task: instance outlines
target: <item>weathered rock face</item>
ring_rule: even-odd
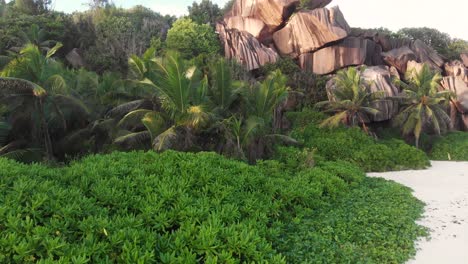
[[[451,76],[449,77],[444,77],[441,83],[443,89],[450,90],[455,94],[457,98],[452,103],[451,101],[450,114],[451,120],[455,127],[461,130],[468,131],[468,84],[460,78]]]
[[[445,72],[447,76],[455,77],[459,78],[468,84],[468,70],[461,61],[459,61],[455,60],[455,61],[448,62],[444,64],[444,66]]]
[[[66,56],[66,60],[75,68],[80,68],[85,66],[85,64],[80,52],[79,49],[75,48],[73,50],[69,52]]]
[[[235,29],[249,33],[261,41],[271,37],[270,31],[264,22],[258,19],[254,18],[245,17],[239,16],[232,16],[234,17],[229,17],[225,19],[226,24],[228,28]]]
[[[274,33],[273,38],[275,44],[281,54],[297,57],[301,54],[317,50],[329,43],[344,39],[350,31],[350,28],[338,6],[331,9],[321,8],[309,11],[300,11],[292,16],[284,28]]]
[[[278,28],[292,13],[300,2],[299,0],[236,0],[232,8],[225,18],[238,16],[248,18],[253,18],[262,21],[269,29],[271,33]],[[247,32],[251,32],[248,29]]]
[[[410,46],[410,48],[416,55],[419,62],[425,63],[432,67],[433,68],[440,68],[444,65],[444,61],[441,56],[439,56],[437,52],[428,46],[422,41],[418,39],[418,40],[413,41]]]
[[[385,95],[385,97],[393,97],[398,95],[399,91],[397,87],[393,83],[393,79],[395,78],[392,74],[390,68],[386,66],[374,66],[372,67],[367,67],[362,73],[361,78],[370,84],[369,88],[371,92],[377,92],[382,91]],[[398,103],[394,101],[388,100],[384,100],[382,101],[374,102],[371,106],[376,109],[380,111],[377,115],[369,117],[373,121],[382,121],[389,120],[397,114],[398,110]]]
[[[403,46],[403,47],[391,50],[387,52],[382,53],[383,59],[388,65],[395,67],[398,71],[399,73],[404,74],[406,73],[407,69],[407,65],[409,61],[416,61],[417,58],[413,51],[409,48],[405,46]]]
[[[455,77],[450,77],[444,77],[441,83],[441,84],[444,89],[452,91],[456,96],[457,107],[459,111],[459,112],[468,114],[468,84],[466,84],[462,79]]]
[[[299,60],[301,68],[313,72],[313,73],[322,75],[331,73],[337,70],[350,66],[363,65],[377,65],[382,64],[381,57],[381,48],[372,41],[367,39],[352,37],[350,37],[345,39],[341,42],[335,45],[321,49],[313,53],[304,54],[300,55]]]
[[[462,61],[466,68],[467,66],[468,68],[468,53],[462,53],[460,56],[460,57]]]
[[[249,70],[257,69],[268,63],[274,63],[278,58],[278,54],[272,49],[265,46],[258,41],[255,37],[248,33],[239,31],[235,29],[228,29],[224,23],[218,23],[217,28],[220,38],[224,46],[225,57],[229,59],[234,59],[245,66]]]

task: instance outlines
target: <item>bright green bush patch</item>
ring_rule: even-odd
[[[360,186],[352,190],[342,199],[338,202],[305,215],[300,221],[292,222],[289,226],[287,233],[273,244],[287,257],[289,263],[403,263],[416,253],[413,242],[417,237],[427,234],[425,230],[414,222],[423,213],[423,204],[411,195],[409,189],[398,184],[389,182],[382,179],[366,178]]]
[[[334,161],[337,160],[347,161],[357,165],[365,171],[383,171],[409,169],[418,169],[426,167],[430,165],[428,158],[424,152],[406,144],[404,141],[395,139],[378,141],[368,136],[362,132],[360,128],[346,128],[342,127],[333,129],[320,129],[317,124],[322,120],[323,115],[315,113],[309,110],[302,112],[289,115],[294,121],[295,125],[295,129],[292,134],[294,138],[298,139],[304,143],[305,147],[315,149],[317,154],[326,160]]]
[[[173,263],[220,262],[227,263],[267,261],[271,263],[284,263],[283,257],[271,247],[271,241],[280,234],[284,222],[289,222],[299,211],[316,209],[327,204],[328,200],[346,192],[348,186],[341,178],[319,168],[307,170],[294,177],[285,173],[270,176],[257,167],[226,159],[218,155],[209,153],[196,154],[167,152],[160,155],[153,153],[117,153],[105,156],[91,156],[66,168],[52,169],[37,165],[27,166],[5,160],[0,160],[2,175],[0,179],[0,263],[23,263],[36,260],[61,260],[64,264],[69,262],[82,263],[87,260],[93,263]]]
[[[295,260],[309,260],[314,263],[330,257],[338,263],[347,262],[358,254],[363,260],[386,259],[391,255],[398,259],[407,259],[413,250],[413,240],[418,233],[414,221],[420,214],[420,204],[410,198],[409,190],[388,182],[381,182],[374,188],[355,165],[345,162],[320,161],[315,167],[297,171],[291,170],[292,163],[280,161],[264,161],[252,166],[210,153],[191,154],[170,151],[162,154],[137,152],[90,156],[65,168],[49,168],[38,165],[27,166],[0,158],[0,263],[95,263],[302,263]],[[337,237],[349,250],[336,251],[329,246],[335,244]],[[363,228],[368,228],[370,233],[377,232],[378,238],[359,236]],[[380,236],[392,238],[384,244],[388,251],[381,251]],[[290,241],[294,247],[288,247],[280,241]],[[404,232],[403,241],[395,240]],[[376,218],[383,221],[375,225]],[[352,251],[355,244],[359,251]]]
[[[468,161],[468,132],[453,132],[437,140],[436,141],[433,146],[430,154],[430,158],[434,160],[445,160],[464,161]]]

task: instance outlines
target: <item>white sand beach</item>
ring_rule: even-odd
[[[417,243],[418,251],[414,259],[407,262],[410,264],[468,264],[468,162],[448,162],[432,161],[432,167],[426,170],[390,172],[384,173],[370,173],[369,176],[374,177],[382,177],[406,185],[414,190],[413,195],[422,201],[426,203],[424,218],[419,222],[430,229],[430,240],[423,239]]]

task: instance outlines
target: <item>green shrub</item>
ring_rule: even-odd
[[[229,262],[247,261],[279,263],[284,262],[281,255],[271,247],[271,240],[280,233],[283,222],[287,222],[304,208],[315,209],[326,204],[329,198],[336,198],[347,189],[346,182],[331,173],[317,167],[294,176],[284,172],[282,176],[275,177],[263,174],[260,169],[240,162],[228,160],[218,155],[209,153],[194,154],[171,152],[161,153],[116,153],[105,156],[91,156],[66,168],[52,169],[38,165],[27,166],[1,159],[0,198],[0,239],[0,263],[22,263],[34,260],[58,260],[70,263],[74,258],[96,263],[112,262],[135,263],[164,263]]]
[[[401,140],[396,139],[379,141],[374,139],[363,133],[361,129],[357,128],[347,128],[341,127],[334,129],[325,129],[319,128],[317,124],[323,119],[323,114],[316,113],[311,110],[306,110],[302,112],[288,114],[293,121],[295,129],[292,133],[293,137],[303,142],[304,146],[309,148],[316,149],[318,155],[329,161],[334,161],[338,160],[350,162],[357,165],[362,169],[366,171],[382,171],[408,169],[416,169],[423,168],[430,165],[429,161],[424,152],[406,144]]]
[[[436,140],[433,146],[430,154],[430,158],[434,160],[447,160],[464,161],[468,161],[468,132],[453,132]]]
[[[65,168],[50,168],[39,165],[24,165],[0,158],[0,263],[30,263],[39,261],[65,263],[225,263],[255,262],[260,263],[302,263],[305,259],[315,263],[328,259],[336,263],[357,259],[367,262],[378,259],[404,261],[414,252],[413,240],[422,233],[414,222],[420,215],[422,206],[410,194],[410,190],[393,183],[375,180],[364,180],[363,173],[353,165],[343,162],[320,162],[317,166],[294,173],[284,163],[277,161],[264,161],[252,166],[211,153],[192,154],[169,151],[162,154],[137,152],[90,156]],[[339,244],[347,246],[338,251]],[[381,250],[384,245],[389,251]]]
[[[187,18],[181,18],[174,23],[172,27],[168,32],[167,36],[166,45],[167,49],[178,51],[186,58],[193,58],[205,54],[213,55],[218,53],[221,47],[217,36],[214,30],[211,26],[204,24],[205,25],[200,25]]]
[[[409,189],[400,185],[380,179],[370,178],[365,178],[361,184],[347,193],[345,197],[328,206],[321,207],[319,210],[305,213],[300,220],[289,223],[286,233],[274,242],[274,246],[285,255],[289,263],[405,263],[415,252],[413,241],[418,237],[427,234],[426,230],[413,222],[419,218],[423,211],[423,204],[411,195]]]

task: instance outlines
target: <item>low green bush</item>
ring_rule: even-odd
[[[417,169],[424,168],[430,165],[428,158],[424,152],[406,144],[404,141],[396,139],[384,140],[376,140],[368,136],[359,128],[348,128],[342,127],[331,129],[319,128],[318,124],[323,120],[324,115],[307,109],[304,111],[288,115],[293,120],[294,126],[292,136],[302,142],[304,146],[316,150],[317,155],[323,157],[325,160],[334,161],[338,160],[350,162],[357,165],[365,171],[383,171],[409,169]]]
[[[434,144],[430,153],[430,158],[434,160],[445,160],[464,161],[468,161],[468,132],[453,132],[436,140]]]
[[[413,221],[419,217],[419,203],[410,198],[409,190],[391,182],[379,183],[378,188],[370,189],[371,201],[366,201],[366,189],[374,180],[365,180],[364,174],[354,165],[344,162],[321,161],[313,168],[308,167],[300,171],[290,170],[291,163],[273,160],[260,162],[255,167],[211,153],[192,154],[169,151],[162,154],[137,152],[90,156],[63,168],[50,168],[40,165],[24,165],[0,158],[0,263],[245,263],[300,263],[304,260],[319,262],[330,257],[338,242],[348,246],[348,250],[339,251],[329,259],[337,263],[347,262],[357,254],[366,262],[380,257],[385,260],[394,255],[406,260],[414,250],[413,239],[419,234]],[[394,204],[387,202],[392,195],[397,199]],[[381,237],[390,237],[389,241],[383,244]],[[377,226],[372,221],[377,218],[382,220]],[[401,241],[395,239],[403,233],[405,239]],[[367,236],[360,235],[363,229],[371,235]],[[384,244],[390,251],[381,251]],[[356,254],[354,248],[360,249]]]
[[[410,194],[410,190],[403,186],[380,179],[372,178],[365,178],[359,186],[353,189],[337,202],[321,208],[317,211],[307,212],[300,221],[296,221],[289,223],[286,233],[279,239],[275,240],[274,246],[285,255],[289,263],[405,263],[411,256],[415,254],[415,250],[413,242],[417,237],[427,235],[427,231],[413,222],[422,214],[424,205]]]
[[[346,192],[348,187],[345,181],[331,172],[318,168],[306,170],[294,176],[288,173],[270,175],[263,173],[261,168],[230,160],[211,153],[196,154],[169,152],[162,154],[133,152],[135,153],[116,153],[105,156],[91,156],[64,168],[55,169],[37,165],[27,166],[3,159],[0,160],[1,175],[0,180],[0,263],[22,263],[57,260],[61,263],[175,263],[215,263],[260,262],[283,263],[284,259],[270,244],[280,233],[283,225],[305,209],[315,210]]]

